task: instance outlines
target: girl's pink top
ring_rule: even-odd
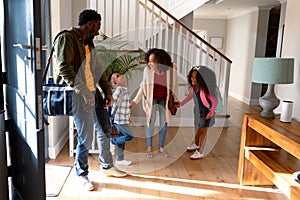
[[[209,95],[211,94],[207,94],[203,91],[200,91],[200,97],[202,102],[204,106],[208,107],[210,105],[204,105],[208,103],[206,98],[204,101],[203,99],[204,97],[208,98],[211,102],[212,106],[209,112],[210,115],[213,115],[215,111],[218,104],[218,102],[217,98],[214,98],[216,97]],[[193,98],[193,88],[191,88],[188,95],[182,102],[181,100],[181,106],[183,106],[187,103]],[[198,90],[194,90],[196,92],[198,92]],[[202,92],[202,96],[201,94]]]

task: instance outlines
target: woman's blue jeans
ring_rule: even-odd
[[[147,145],[148,146],[152,146],[152,142],[154,131],[155,124],[156,118],[156,110],[158,107],[159,119],[159,147],[164,147],[164,143],[165,141],[167,128],[166,117],[166,109],[165,111],[166,100],[159,100],[153,99],[153,103],[152,108],[151,117],[149,126],[146,127]]]

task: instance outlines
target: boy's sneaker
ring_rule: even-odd
[[[195,144],[193,144],[187,147],[187,151],[194,151],[198,149],[200,147]]]
[[[109,176],[120,177],[124,177],[128,174],[125,172],[121,171],[118,169],[114,167],[112,167],[108,169],[104,169],[102,168],[101,170],[104,175]]]
[[[204,154],[203,154],[199,152],[198,151],[197,149],[191,157],[190,155],[190,159],[192,160],[196,160],[200,159],[204,157]]]
[[[110,151],[113,157],[115,154],[115,146],[111,141],[110,139]]]
[[[79,176],[80,180],[81,178],[83,189],[88,191],[92,191],[94,188],[93,184],[92,184],[87,175],[83,176]]]
[[[123,160],[119,161],[117,159],[116,164],[120,165],[124,165],[128,166],[132,164],[132,161],[127,160]]]

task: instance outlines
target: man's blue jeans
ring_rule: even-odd
[[[156,109],[158,106],[159,118],[160,120],[159,125],[160,123],[159,132],[159,147],[164,147],[164,145],[166,134],[167,129],[166,116],[166,112],[165,108],[166,100],[159,100],[153,99],[153,103],[152,108],[151,118],[149,126],[146,127],[147,145],[148,146],[152,146],[152,142],[154,130],[154,127],[156,119]]]
[[[78,176],[83,176],[88,174],[88,155],[89,149],[92,143],[93,137],[94,127],[97,132],[97,136],[99,141],[99,160],[103,168],[109,168],[113,166],[113,162],[111,152],[109,151],[110,147],[110,142],[111,126],[108,117],[107,111],[103,107],[100,112],[103,117],[99,125],[96,115],[95,110],[95,106],[89,106],[85,105],[82,95],[75,94],[73,98],[74,104],[73,103],[74,113],[74,122],[78,132],[77,145],[75,161],[74,165]]]
[[[118,137],[116,138],[112,138],[111,140],[112,144],[117,145],[118,147],[116,159],[118,161],[124,160],[124,155],[125,143],[133,140],[134,138],[133,136],[134,134],[131,129],[129,125],[130,124],[114,124],[118,131]]]
[[[95,112],[94,114],[94,118],[96,119],[97,123],[95,123],[95,128],[97,132],[97,136],[99,147],[99,151],[100,151],[98,159],[101,164],[102,168],[106,168],[104,169],[110,168],[113,166],[113,162],[112,155],[110,151],[110,139],[112,131],[112,129],[107,110],[102,106],[97,106],[96,110],[97,114],[97,117]]]

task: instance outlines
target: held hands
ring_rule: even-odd
[[[206,117],[206,119],[210,119],[211,118],[211,114],[207,114]]]
[[[104,107],[112,106],[111,105],[112,99],[112,95],[106,95],[104,101]]]
[[[130,109],[131,108],[136,105],[136,102],[134,101],[132,101],[130,105]]]
[[[178,101],[179,102],[175,102],[174,107],[178,108],[181,107],[181,103]]]
[[[136,126],[135,122],[130,118],[129,119],[130,126]]]

